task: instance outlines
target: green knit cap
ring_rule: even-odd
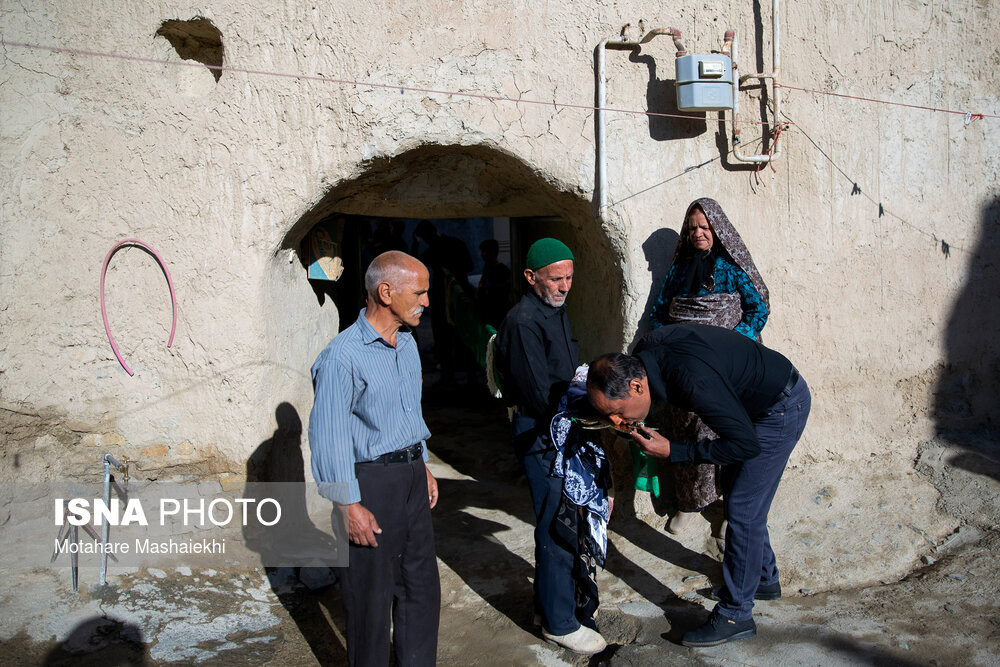
[[[575,260],[574,256],[569,247],[557,239],[551,238],[542,238],[533,243],[530,247],[526,259],[526,268],[534,271],[559,261],[568,260]]]

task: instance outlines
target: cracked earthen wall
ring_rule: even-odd
[[[814,411],[777,502],[782,537],[803,576],[853,568],[851,545],[810,532],[816,523],[847,527],[874,515],[900,530],[868,537],[880,567],[899,572],[920,548],[921,533],[942,533],[950,524],[934,512],[935,490],[911,474],[916,445],[948,422],[978,428],[995,418],[998,349],[995,340],[996,272],[989,232],[997,229],[1000,120],[987,118],[965,125],[961,116],[785,90],[783,108],[789,120],[781,160],[757,173],[735,166],[715,113],[696,121],[628,113],[608,115],[608,213],[596,217],[593,111],[407,90],[399,86],[588,106],[593,104],[595,46],[627,23],[679,27],[691,53],[718,49],[725,29],[737,30],[743,72],[770,66],[770,7],[740,1],[657,3],[518,2],[220,3],[153,2],[131,5],[0,2],[0,78],[0,389],[6,475],[61,475],[113,448],[155,467],[239,473],[250,452],[276,429],[275,408],[288,401],[305,424],[311,404],[309,364],[339,327],[333,304],[319,305],[295,250],[310,224],[328,212],[424,217],[544,215],[563,218],[546,230],[578,246],[580,259],[570,310],[586,356],[631,344],[666,267],[669,242],[689,201],[702,195],[719,199],[747,242],[773,296],[765,342],[792,357],[814,390]],[[995,3],[937,2],[786,3],[782,20],[783,81],[791,86],[943,108],[999,114],[995,35],[1000,9]],[[608,53],[608,107],[673,113],[673,47],[663,38],[634,53]],[[380,88],[208,68],[181,57],[163,29],[195,18],[217,29],[226,67],[386,84]],[[98,287],[102,258],[115,241],[140,237],[163,254],[176,285],[179,313],[175,345],[166,349],[171,311],[164,278],[150,256],[135,248],[117,253],[108,272],[107,309],[116,339],[136,376],[125,374],[108,346],[100,317]],[[37,44],[196,65],[191,67],[25,48],[10,43]],[[759,94],[750,91],[741,100],[747,118],[760,118]]]

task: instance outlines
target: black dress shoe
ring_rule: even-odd
[[[734,621],[726,618],[714,610],[707,622],[703,625],[696,629],[685,633],[681,641],[682,645],[692,647],[710,647],[738,640],[751,638],[756,635],[756,625],[752,618],[742,621]]]
[[[754,599],[760,601],[772,601],[781,599],[781,591],[780,582],[776,582],[772,584],[763,584],[759,585],[757,591],[755,592]],[[707,596],[710,599],[718,601],[720,599],[719,594],[722,587],[712,587]]]

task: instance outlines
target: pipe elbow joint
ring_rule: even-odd
[[[727,30],[724,36],[724,43],[722,49],[722,53],[727,56],[731,55],[732,48],[735,37],[735,30]]]
[[[687,55],[687,51],[681,39],[681,31],[676,28],[668,28],[667,31],[671,36],[677,50],[676,57],[679,58]]]

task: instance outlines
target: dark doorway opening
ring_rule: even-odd
[[[494,400],[487,392],[484,364],[485,351],[478,349],[482,339],[463,329],[487,324],[498,329],[504,314],[520,295],[521,282],[512,276],[512,264],[519,264],[521,234],[516,233],[520,225],[506,217],[427,218],[381,217],[335,213],[319,221],[303,240],[300,255],[307,264],[330,261],[332,257],[321,258],[316,239],[328,239],[327,252],[334,257],[338,268],[323,280],[313,277],[323,273],[310,271],[310,282],[321,304],[328,298],[333,301],[340,315],[338,329],[342,331],[354,323],[365,304],[364,274],[374,257],[388,250],[399,250],[417,257],[427,265],[431,274],[430,305],[415,333],[421,351],[426,400],[484,404]]]

